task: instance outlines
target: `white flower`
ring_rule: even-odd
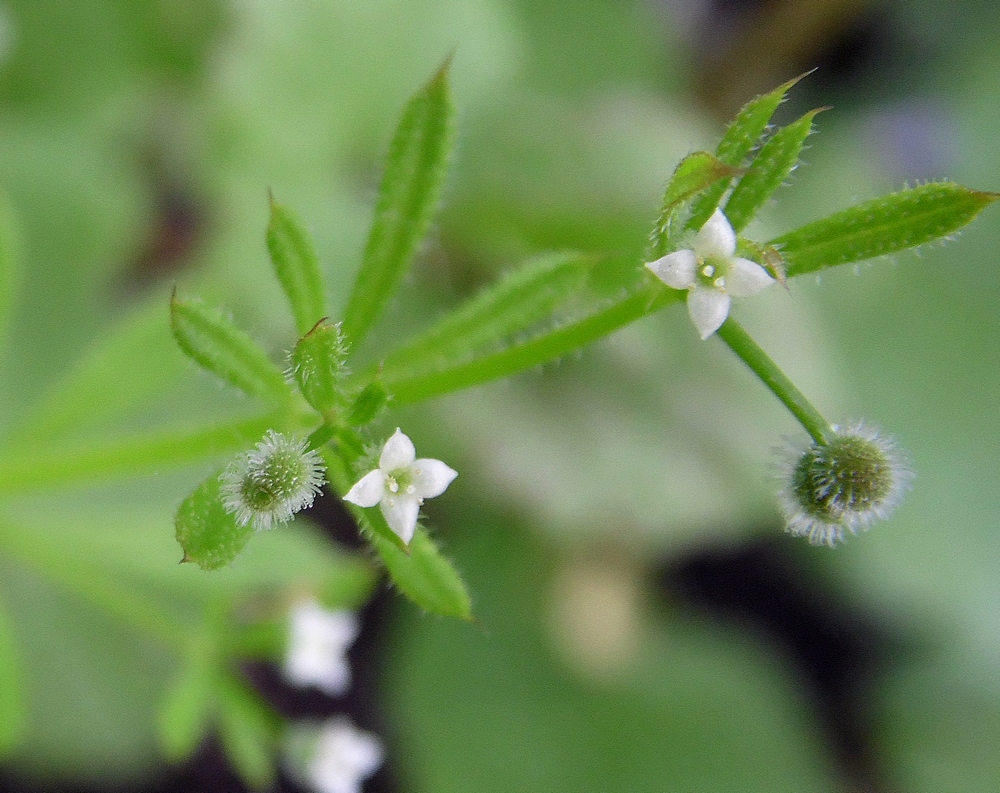
[[[241,527],[252,521],[254,528],[259,530],[268,529],[275,524],[289,521],[296,512],[312,505],[314,498],[324,483],[324,462],[317,451],[308,449],[306,441],[293,439],[270,429],[255,448],[236,457],[220,476],[222,502],[226,511],[235,515],[236,521]]]
[[[300,780],[318,793],[360,793],[362,781],[373,774],[384,760],[384,751],[381,741],[373,734],[359,730],[345,717],[337,717],[320,725],[310,724],[293,725],[287,746],[292,771]]]
[[[843,539],[845,532],[853,534],[867,529],[876,521],[887,518],[895,509],[910,486],[913,476],[906,454],[889,438],[883,436],[874,428],[863,423],[854,423],[845,430],[834,427],[834,435],[824,444],[813,442],[804,448],[790,442],[778,467],[782,485],[779,495],[779,502],[786,519],[786,530],[793,535],[806,537],[811,544],[833,546]]]
[[[734,256],[736,249],[736,234],[722,211],[717,209],[696,235],[691,249],[678,250],[646,265],[656,276],[670,287],[689,290],[687,302],[690,317],[702,339],[706,339],[720,327],[728,316],[732,297],[745,297],[755,294],[775,281],[759,264],[750,260]]]
[[[315,601],[302,601],[293,607],[290,614],[290,632],[284,666],[284,677],[292,684],[303,687],[313,685],[330,695],[337,696],[343,694],[349,687],[351,680],[350,667],[346,657],[347,650],[356,638],[360,629],[354,613],[344,610],[325,610]]]
[[[443,462],[435,459],[416,459],[414,446],[409,438],[397,428],[395,434],[388,439],[382,450],[378,468],[368,473],[351,488],[343,499],[362,507],[379,506],[390,528],[406,543],[410,542],[415,530],[419,509],[425,499],[437,496],[443,493],[458,474]]]

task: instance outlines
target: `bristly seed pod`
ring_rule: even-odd
[[[312,505],[324,482],[325,467],[319,452],[308,449],[306,441],[293,439],[270,429],[255,448],[238,456],[220,476],[222,502],[226,511],[234,516],[239,525],[244,526],[251,522],[256,530],[268,529],[276,524],[289,521],[296,512]]]
[[[826,444],[814,442],[806,448],[796,447],[782,451],[786,458],[779,466],[782,484],[778,499],[786,520],[786,530],[793,535],[806,537],[811,544],[833,546],[843,540],[845,531],[855,534],[868,528],[875,522],[889,516],[899,504],[914,477],[906,456],[891,439],[881,436],[876,429],[862,423],[856,423],[843,430],[834,427],[835,433]]]

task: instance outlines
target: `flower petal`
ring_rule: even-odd
[[[357,482],[343,498],[348,501],[362,507],[372,507],[379,503],[386,493],[385,484],[386,475],[379,468],[370,472]]]
[[[694,244],[694,251],[698,258],[703,260],[711,258],[722,259],[728,259],[732,257],[736,249],[736,235],[730,223],[721,210],[717,209],[697,233]]]
[[[693,250],[679,250],[644,265],[650,270],[663,282],[674,289],[688,289],[694,285],[697,265],[697,258]]]
[[[380,508],[389,526],[407,545],[412,538],[415,530],[420,504],[417,496],[406,494],[393,494],[381,501]]]
[[[414,495],[418,498],[431,498],[442,494],[459,473],[439,460],[426,458],[422,458],[415,461],[410,469],[412,474],[412,483],[415,488]]]
[[[379,464],[380,469],[387,473],[410,465],[415,460],[415,449],[411,440],[397,428],[396,432],[388,439],[381,453]]]
[[[690,317],[702,340],[706,339],[716,331],[725,321],[729,312],[731,301],[729,296],[719,289],[700,287],[696,286],[688,295],[687,304]]]
[[[754,295],[773,283],[774,279],[770,276],[762,266],[750,260],[742,258],[733,258],[725,278],[725,291],[733,297],[745,297]]]

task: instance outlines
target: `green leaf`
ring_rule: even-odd
[[[219,686],[220,724],[220,735],[223,747],[230,762],[249,787],[255,790],[263,790],[273,783],[276,775],[275,766],[278,732],[278,718],[261,700],[257,694],[240,680],[231,675],[224,675]]]
[[[808,112],[796,121],[775,133],[763,146],[753,160],[749,168],[734,187],[725,207],[725,214],[736,233],[742,231],[798,164],[800,154],[806,139],[812,130],[812,122],[815,116],[827,108],[819,108]]]
[[[221,495],[220,469],[204,480],[184,501],[178,510],[175,520],[176,538],[183,551],[182,562],[193,562],[206,570],[216,570],[229,564],[247,544],[256,531],[250,523],[242,527],[238,524],[234,515],[227,512],[222,504]]]
[[[679,210],[698,193],[723,179],[727,179],[739,173],[738,169],[724,163],[711,153],[700,151],[686,156],[676,168],[666,188],[659,216],[651,234],[647,260],[652,261],[663,256],[671,250],[670,237],[680,230],[676,228]]]
[[[639,288],[605,303],[583,316],[554,329],[548,329],[499,351],[489,352],[466,362],[456,364],[435,372],[386,380],[385,385],[397,404],[416,402],[530,370],[575,351],[656,310],[669,303],[683,298],[684,292],[667,288],[651,277]]]
[[[306,334],[325,314],[325,294],[317,256],[309,234],[290,210],[277,202],[269,194],[270,206],[270,218],[266,236],[267,245],[275,272],[290,302],[299,334]]]
[[[441,555],[439,550],[424,530],[419,525],[409,546],[409,553],[405,552],[379,535],[372,535],[372,542],[384,562],[393,582],[403,594],[421,608],[432,613],[468,620],[472,619],[471,600],[462,579],[451,563]]]
[[[360,270],[346,309],[342,330],[354,349],[373,326],[393,295],[408,269],[440,203],[447,163],[454,139],[454,107],[448,83],[447,61],[424,88],[413,97],[405,109],[392,141],[375,211],[373,223]]]
[[[17,748],[23,734],[26,720],[25,705],[23,697],[23,664],[19,644],[14,634],[13,627],[5,604],[0,601],[0,757],[7,757]]]
[[[281,417],[273,413],[235,422],[199,428],[174,428],[152,431],[146,434],[104,441],[82,440],[23,447],[5,452],[0,459],[0,494],[25,493],[80,482],[122,477],[127,478],[158,473],[169,467],[179,467],[245,448],[261,438],[267,430],[279,424]]]
[[[29,442],[33,444],[95,427],[126,415],[128,411],[158,396],[183,373],[184,358],[178,354],[162,312],[162,305],[158,299],[146,304],[101,337],[46,395],[17,430],[13,443]]]
[[[750,101],[742,108],[728,128],[716,150],[717,158],[725,164],[737,168],[743,166],[748,155],[758,143],[776,109],[786,96],[788,90],[805,75],[801,75]],[[700,229],[717,208],[731,180],[723,179],[716,183],[694,202],[692,213],[687,223],[688,229]]]
[[[338,409],[343,404],[342,385],[346,373],[345,360],[347,351],[339,325],[333,325],[321,320],[299,340],[291,355],[291,371],[301,393],[309,404],[324,415]]]
[[[396,377],[405,372],[414,373],[467,360],[478,348],[490,343],[495,344],[550,317],[555,308],[584,287],[594,259],[575,253],[550,253],[532,259],[481,292],[456,310],[388,356],[381,366],[383,376]]]
[[[785,261],[789,277],[817,271],[831,266],[860,261],[911,248],[952,234],[975,218],[982,209],[999,198],[1000,194],[972,190],[951,182],[926,184],[866,202],[805,226],[774,239],[768,243],[778,249]]]
[[[171,299],[171,325],[174,336],[181,349],[201,366],[249,395],[278,402],[287,400],[290,394],[283,373],[257,344],[220,312],[206,307],[199,302],[182,300],[175,293]]]
[[[351,407],[347,420],[351,426],[363,426],[368,424],[388,405],[389,395],[380,380],[375,380],[367,385],[356,397]]]
[[[196,643],[182,660],[183,665],[180,673],[170,686],[160,706],[157,716],[158,737],[164,757],[171,763],[180,762],[194,753],[207,732],[213,711],[216,675],[215,660],[207,642],[203,640]]]

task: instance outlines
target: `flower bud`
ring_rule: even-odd
[[[814,442],[806,448],[793,448],[780,466],[782,485],[778,498],[786,519],[786,530],[793,535],[806,537],[811,544],[833,546],[843,539],[845,530],[853,534],[867,529],[876,521],[888,517],[900,502],[913,477],[905,455],[892,440],[881,436],[876,429],[858,422],[843,430],[834,427],[834,435],[825,443]]]
[[[308,449],[305,441],[292,439],[270,429],[253,450],[238,456],[220,476],[222,502],[226,511],[234,516],[240,527],[252,522],[254,529],[269,529],[275,524],[289,521],[295,512],[311,505],[324,482],[324,464],[318,451]]]

